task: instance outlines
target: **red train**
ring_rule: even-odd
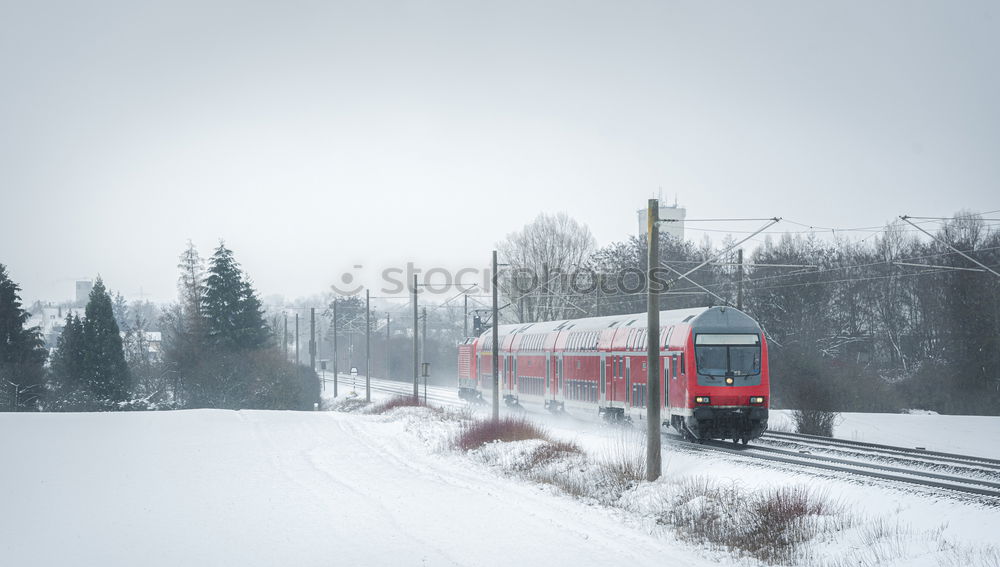
[[[595,410],[611,420],[645,416],[647,386],[647,352],[646,313],[639,314],[508,325],[499,327],[500,392],[506,404],[535,403],[554,411]],[[768,425],[769,387],[766,340],[758,323],[744,313],[729,306],[662,311],[660,317],[662,424],[672,426],[690,440],[731,439],[744,442],[760,436]],[[489,330],[481,336],[467,339],[459,347],[459,395],[466,400],[479,399],[492,390],[492,334]]]

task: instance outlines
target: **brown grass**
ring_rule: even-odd
[[[370,413],[375,414],[384,414],[393,409],[405,407],[430,407],[421,398],[407,395],[400,395],[378,403],[372,406]]]
[[[503,417],[496,421],[491,420],[475,421],[465,425],[455,441],[455,447],[465,451],[470,451],[492,442],[507,442],[537,439],[549,441],[549,436],[543,428],[522,417]]]

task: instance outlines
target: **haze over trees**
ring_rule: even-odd
[[[209,260],[207,269],[193,244],[189,242],[180,259],[179,302],[169,310],[164,323],[164,373],[170,374],[175,407],[189,407],[287,409],[310,409],[319,399],[319,378],[312,369],[286,361],[283,353],[266,321],[261,302],[248,276],[242,271],[231,250],[221,242]]]
[[[125,359],[121,333],[115,318],[112,299],[99,276],[91,291],[83,320],[75,315],[67,315],[64,328],[51,361],[52,375],[48,405],[52,409],[87,411],[125,409],[131,390],[131,375]]]

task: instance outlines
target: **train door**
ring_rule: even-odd
[[[509,360],[507,356],[501,355],[500,359],[501,365],[500,379],[501,393],[505,395],[508,393],[507,381],[508,379],[508,364]]]
[[[564,399],[565,395],[564,396],[563,386],[565,382],[564,369],[564,358],[561,353],[558,357],[558,362],[556,378],[554,386],[554,397]]]
[[[552,356],[550,360],[549,371],[547,375],[546,385],[544,394],[547,399],[553,399],[555,388],[554,384],[556,381],[558,365],[558,354]]]
[[[625,357],[625,407],[630,408],[632,404],[633,390],[631,376],[631,357]]]
[[[599,363],[600,367],[598,399],[602,404],[606,401],[606,385],[608,370],[608,364],[606,355],[602,354],[601,353]]]
[[[552,363],[552,358],[550,353],[546,353],[545,358],[545,368],[544,389],[541,393],[543,398],[547,397],[550,382]]]
[[[518,364],[517,355],[513,356],[512,357],[511,388],[512,392],[516,395],[518,392],[518,371],[517,373]]]

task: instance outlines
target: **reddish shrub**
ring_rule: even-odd
[[[544,429],[522,417],[504,417],[496,421],[489,420],[473,422],[465,426],[455,441],[455,445],[459,448],[466,451],[475,449],[487,443],[499,441],[504,442],[519,441],[531,439],[537,439],[548,440],[548,436]]]

